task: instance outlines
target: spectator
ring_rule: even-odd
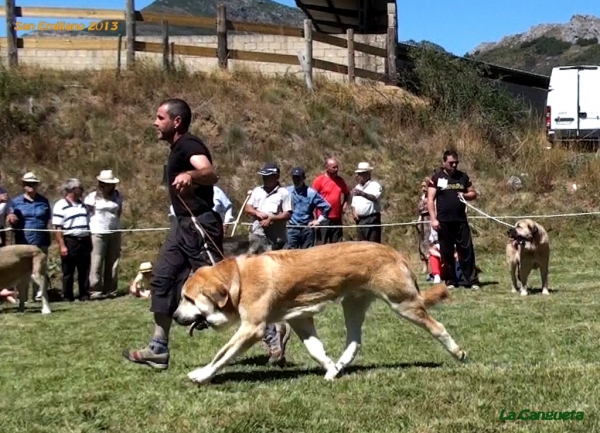
[[[268,163],[258,172],[262,177],[263,185],[254,188],[244,209],[245,213],[254,219],[250,237],[266,237],[272,245],[273,250],[283,249],[287,242],[287,236],[286,225],[292,214],[292,202],[291,197],[287,189],[282,187],[279,182],[280,171],[278,166],[273,163]],[[269,350],[269,364],[279,364],[285,360],[285,348],[291,332],[290,326],[286,322],[268,325],[263,339]]]
[[[115,186],[121,181],[113,175],[112,170],[103,170],[97,178],[98,182],[96,190],[89,193],[85,198],[84,202],[90,216],[90,224],[92,247],[89,287],[91,297],[95,298],[101,296],[116,295],[118,284],[118,269],[120,260],[122,239],[121,232],[115,231],[121,228],[120,220],[122,213],[123,202],[121,193]]]
[[[90,231],[90,220],[88,212],[82,200],[83,188],[80,180],[72,178],[67,180],[63,187],[64,197],[56,202],[53,209],[52,223],[57,230],[56,234],[61,260],[63,287],[63,297],[70,301],[74,301],[74,275],[76,270],[78,275],[79,301],[89,301],[89,275],[91,259],[92,243]]]
[[[381,219],[381,206],[380,202],[382,191],[381,185],[376,181],[371,179],[371,174],[373,167],[367,162],[360,162],[355,172],[358,183],[352,191],[352,207],[353,217],[357,225],[357,237],[359,241],[368,241],[381,243],[382,234]],[[374,227],[360,227],[365,225],[379,225]]]
[[[6,230],[5,232],[6,224],[6,214],[8,209],[9,203],[9,199],[7,191],[0,185],[0,247],[5,246],[6,244]],[[1,181],[1,174],[0,179]]]
[[[292,169],[291,173],[294,186],[287,187],[291,197],[293,212],[290,219],[290,226],[287,231],[287,249],[305,249],[314,246],[316,237],[315,228],[327,220],[331,207],[327,201],[315,190],[305,184],[306,177],[303,168],[297,167]],[[319,217],[314,219],[315,210],[321,211]],[[295,226],[307,226],[311,227],[292,227]]]
[[[15,229],[14,234],[14,244],[27,244],[37,246],[48,255],[48,250],[51,243],[51,237],[50,232],[36,231],[27,230],[27,229],[40,230],[47,230],[52,216],[52,211],[51,206],[47,198],[39,193],[38,190],[41,180],[33,172],[28,172],[21,179],[23,187],[23,194],[17,196],[11,202],[8,212],[7,222]],[[41,292],[39,286],[32,280],[33,292],[35,300],[41,300]],[[47,284],[50,288],[50,282],[48,278]]]
[[[135,297],[146,298],[150,298],[151,294],[150,289],[150,285],[152,273],[152,264],[149,262],[144,262],[140,264],[138,273],[135,278],[132,282],[129,290],[131,295]]]
[[[475,257],[471,234],[467,219],[466,205],[461,201],[461,197],[468,201],[476,199],[477,194],[468,175],[457,169],[459,162],[457,153],[452,150],[446,150],[443,155],[443,169],[437,172],[430,180],[428,191],[428,205],[432,229],[437,231],[439,237],[440,251],[441,258],[448,275],[445,283],[450,287],[458,287],[459,283],[454,264],[454,254],[456,250],[462,274],[468,283],[466,286],[475,290],[479,289],[478,273],[475,263]]]
[[[318,242],[323,244],[339,242],[343,240],[343,229],[340,227],[329,228],[325,226],[342,226],[342,216],[346,212],[349,200],[350,194],[349,188],[343,178],[338,175],[339,169],[339,162],[334,158],[329,158],[326,162],[326,171],[314,179],[312,186],[330,205],[331,207],[327,220],[322,223],[325,227],[317,231]],[[317,208],[316,217],[320,217],[320,212]]]
[[[430,179],[431,178],[427,177],[421,182],[421,194],[418,206],[418,221],[415,226],[418,234],[419,255],[423,266],[423,273],[428,273],[429,267],[429,252],[431,247],[430,236],[431,228],[429,222],[429,212],[427,204],[427,192]]]

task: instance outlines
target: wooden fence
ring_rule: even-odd
[[[310,20],[305,20],[303,28],[227,20],[225,5],[219,5],[217,17],[202,17],[178,15],[167,15],[135,11],[134,0],[126,0],[126,10],[56,8],[38,7],[16,7],[14,0],[6,0],[6,6],[0,9],[0,15],[6,15],[7,38],[0,44],[7,46],[8,67],[18,66],[18,50],[26,48],[60,50],[118,50],[118,67],[120,67],[121,50],[126,50],[126,65],[129,70],[135,64],[135,52],[163,53],[163,68],[168,69],[172,63],[174,54],[186,56],[217,58],[219,67],[223,69],[228,68],[228,59],[296,65],[300,65],[304,71],[308,85],[312,85],[313,68],[347,75],[349,82],[354,82],[356,77],[394,84],[396,80],[396,44],[387,39],[386,49],[355,41],[353,29],[349,29],[345,37],[341,37],[314,31]],[[30,18],[53,18],[125,21],[126,34],[124,42],[120,34],[116,44],[109,40],[86,40],[86,38],[72,38],[68,40],[55,37],[17,38],[15,26],[17,17]],[[303,38],[305,42],[305,51],[297,55],[228,49],[228,31],[277,35]],[[169,42],[169,26],[180,26],[216,29],[217,41],[217,48],[174,44]],[[340,64],[313,57],[312,52],[313,41],[347,49],[348,56],[347,65]],[[136,26],[137,22],[161,24],[162,28],[162,43],[136,41]],[[385,74],[355,67],[355,55],[356,51],[383,58],[385,65]],[[395,15],[389,19],[390,25],[396,22]]]

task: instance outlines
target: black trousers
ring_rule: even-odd
[[[363,225],[381,224],[381,217],[380,213],[376,213],[371,215],[359,218],[357,222],[357,240],[362,241],[369,241],[379,243],[381,243],[382,233],[382,226],[374,227],[360,227]]]
[[[153,275],[150,283],[151,293],[151,303],[150,312],[166,314],[172,316],[179,304],[182,287],[192,272],[203,266],[212,266],[211,261],[204,246],[204,240],[192,221],[191,217],[184,217],[178,216],[173,218],[168,236],[162,246],[156,263],[153,269]],[[224,233],[222,220],[219,214],[212,210],[195,217],[207,235],[206,244],[215,262],[222,261],[223,241]]]
[[[79,295],[79,299],[82,300],[89,298],[89,275],[91,264],[91,259],[92,245],[91,236],[80,237],[70,236],[64,236],[64,241],[68,251],[67,256],[61,256],[62,286],[64,300],[74,301],[74,279],[75,271],[77,271]]]
[[[339,219],[332,219],[324,222],[319,226],[322,227],[318,229],[316,234],[317,238],[316,242],[319,244],[325,244],[341,242],[343,239],[343,230],[341,227],[335,228],[326,227],[330,225],[337,226],[341,226],[342,222],[341,218]]]
[[[456,274],[454,254],[455,248],[458,256],[458,261],[465,278],[469,285],[479,284],[477,271],[475,261],[475,254],[470,229],[467,221],[451,221],[449,222],[440,222],[440,227],[438,231],[438,235],[441,259],[445,266],[448,276],[447,284],[458,286]]]

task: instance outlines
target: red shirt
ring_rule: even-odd
[[[323,196],[324,199],[330,204],[331,208],[329,215],[329,219],[341,219],[342,215],[342,201],[343,203],[342,194],[347,198],[350,194],[349,188],[343,179],[339,176],[333,179],[325,174],[321,174],[315,178],[312,187]],[[317,218],[321,212],[317,209]]]

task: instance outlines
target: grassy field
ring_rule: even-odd
[[[591,432],[600,429],[598,405],[600,401],[597,312],[600,301],[598,259],[600,248],[571,239],[557,238],[553,243],[550,286],[553,291],[549,298],[536,293],[526,298],[511,294],[501,251],[478,255],[484,286],[480,292],[454,291],[452,301],[434,308],[432,313],[468,352],[469,362],[461,365],[452,360],[439,343],[406,321],[401,321],[379,302],[366,318],[362,352],[346,375],[329,384],[296,336],[289,340],[287,368],[267,368],[262,346],[258,345],[215,378],[212,384],[200,388],[188,382],[186,373],[207,363],[231,334],[197,333],[191,340],[180,326],[172,332],[172,362],[170,370],[158,373],[143,366],[131,365],[121,358],[122,348],[145,343],[152,329],[148,302],[127,298],[78,304],[54,304],[54,314],[44,318],[33,307],[22,316],[7,307],[0,316],[3,333],[0,344],[0,423],[2,432],[251,432],[470,432]],[[316,321],[330,357],[337,359],[342,352],[345,336],[340,308],[332,308]],[[584,412],[584,421],[499,421],[502,409],[505,413],[527,409],[533,411]],[[533,287],[539,287],[539,274],[532,275]]]

